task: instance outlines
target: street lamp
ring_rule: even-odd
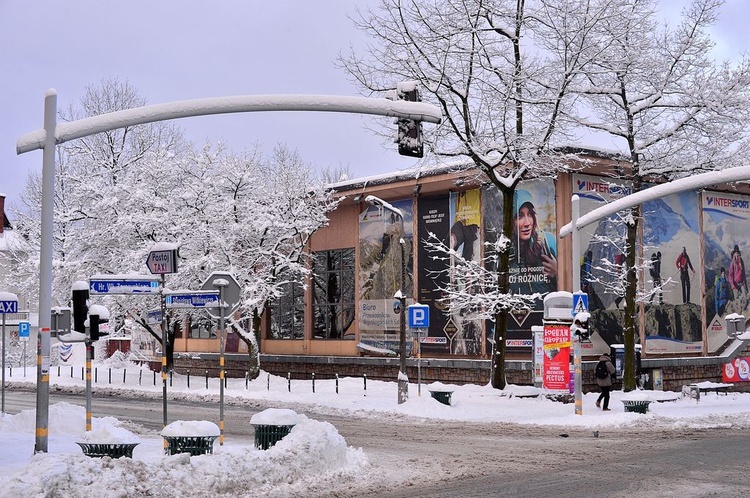
[[[408,398],[408,377],[406,371],[406,306],[405,283],[406,273],[405,248],[406,242],[404,238],[404,219],[402,211],[383,200],[373,195],[368,195],[364,200],[369,204],[388,211],[398,216],[400,221],[400,240],[399,240],[401,255],[401,280],[400,289],[395,293],[394,298],[398,299],[400,303],[399,318],[399,360],[400,358],[398,381],[398,403],[402,405]]]

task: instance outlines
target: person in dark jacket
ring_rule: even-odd
[[[610,411],[609,407],[610,395],[612,384],[612,377],[615,373],[615,368],[611,361],[611,357],[606,353],[600,356],[599,361],[604,361],[609,375],[602,379],[596,378],[597,383],[601,390],[601,393],[596,402],[596,407],[602,407],[602,411]],[[602,405],[602,400],[603,402],[603,408]]]

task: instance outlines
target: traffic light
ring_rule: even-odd
[[[73,283],[72,298],[73,304],[72,308],[73,312],[74,330],[81,333],[85,333],[85,324],[88,313],[88,306],[87,302],[89,297],[89,290],[88,283],[81,281]]]
[[[400,155],[422,158],[423,154],[422,127],[422,122],[410,119],[397,119],[398,135],[397,141],[398,145],[398,151]],[[413,83],[399,85],[396,91],[398,99],[413,102],[421,102],[419,91]]]
[[[93,342],[99,340],[100,337],[109,334],[108,329],[105,331],[100,330],[100,325],[109,323],[109,313],[106,307],[99,305],[92,305],[89,316],[89,340]]]
[[[571,331],[573,335],[577,337],[580,342],[588,342],[590,337],[589,324],[590,314],[585,312],[580,312],[575,315],[574,321],[571,327]]]

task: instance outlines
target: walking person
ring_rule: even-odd
[[[595,369],[595,374],[597,385],[601,388],[601,393],[596,402],[596,408],[602,407],[602,411],[610,411],[609,407],[610,395],[612,384],[612,377],[615,373],[615,368],[611,361],[610,355],[605,353],[601,355],[598,363]]]
[[[680,277],[682,292],[683,304],[690,302],[690,276],[689,272],[696,274],[685,247],[682,250],[676,261],[676,266],[680,272]]]

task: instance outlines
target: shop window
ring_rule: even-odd
[[[190,323],[190,339],[214,339],[217,337],[216,332],[213,327],[211,320],[207,319],[193,319]]]
[[[270,302],[269,306],[271,321],[270,339],[304,339],[305,308],[304,293],[304,288],[299,278],[296,279],[292,279],[281,285],[282,290],[280,296]]]
[[[314,319],[314,337],[320,339],[335,339],[354,338],[352,334],[347,335],[354,321],[354,279],[355,275],[354,268],[355,250],[351,248],[315,252],[313,263],[313,297]]]

